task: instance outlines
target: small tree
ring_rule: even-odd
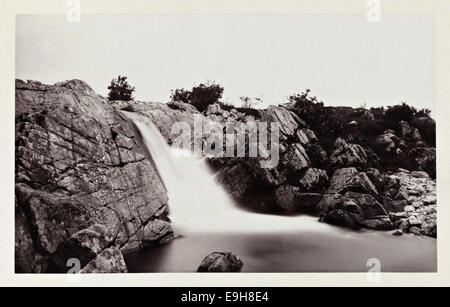
[[[183,89],[174,89],[176,90],[171,90],[171,95],[170,97],[171,101],[176,102],[190,103],[190,98],[191,92],[187,90]]]
[[[293,111],[310,125],[312,129],[320,135],[337,135],[341,134],[343,130],[343,126],[341,122],[334,112],[333,109],[325,107],[323,102],[318,100],[317,97],[309,95],[310,91],[311,90],[308,89],[300,94],[294,94],[288,97],[290,102],[294,104]]]
[[[108,97],[109,101],[118,100],[128,101],[133,100],[133,99],[132,95],[135,90],[135,88],[129,85],[127,81],[127,77],[125,76],[121,76],[119,75],[117,79],[113,79],[108,87],[109,92]]]
[[[222,96],[224,88],[218,84],[214,82],[207,82],[206,84],[202,83],[197,86],[194,86],[189,96],[189,100],[191,104],[195,106],[200,112],[206,110],[207,106],[211,104],[217,103]]]

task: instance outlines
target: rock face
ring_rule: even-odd
[[[230,252],[213,252],[204,259],[200,265],[197,271],[200,272],[236,272],[240,271],[243,265],[242,261],[235,255]]]
[[[113,258],[120,263],[118,253],[142,247],[150,241],[155,242],[171,237],[173,233],[169,228],[159,231],[146,231],[156,229],[167,217],[167,197],[165,187],[141,142],[133,124],[108,101],[95,93],[83,81],[75,80],[45,86],[38,82],[24,82],[17,79],[16,87],[16,272],[61,271],[65,269],[64,258],[57,260],[55,255],[65,255],[65,248],[74,241],[73,235],[91,233],[91,226],[97,224],[106,225],[113,241],[108,243],[115,246],[105,258]],[[83,256],[85,248],[79,248],[83,266],[95,255],[100,254],[101,250],[95,249]],[[157,103],[153,113],[163,116]],[[95,271],[110,266],[97,264]],[[175,110],[172,117],[183,112]],[[54,262],[53,267],[49,265],[50,260]]]

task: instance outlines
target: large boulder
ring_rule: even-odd
[[[406,154],[404,152],[406,148],[406,143],[400,138],[396,135],[394,131],[389,129],[387,130],[374,141],[378,150],[383,153],[393,155],[397,157],[402,157]]]
[[[309,167],[311,163],[304,147],[299,143],[295,143],[288,146],[282,157],[281,161],[287,168],[289,172],[297,172]]]
[[[114,244],[115,236],[107,227],[99,224],[95,224],[72,235],[59,247],[57,251],[50,256],[49,265],[46,272],[53,273],[63,273],[68,271],[67,264],[70,259],[76,259],[79,263],[81,268],[83,268],[92,260],[106,248]]]
[[[331,180],[330,186],[323,196],[321,200],[317,205],[317,209],[321,214],[321,220],[325,222],[342,226],[353,227],[362,227],[381,230],[392,229],[393,225],[388,213],[378,200],[379,194],[375,186],[371,181],[365,172],[359,172],[354,168],[346,168],[336,170]]]
[[[328,185],[329,179],[327,174],[325,170],[318,169],[314,168],[308,168],[305,172],[301,177],[298,183],[298,185],[302,191],[309,192],[322,192]]]
[[[289,212],[315,212],[317,203],[321,200],[322,196],[318,193],[305,193],[301,192],[299,188],[294,186],[286,185],[278,187],[275,191],[275,197],[276,205],[283,210]]]
[[[283,107],[279,106],[272,106],[274,105],[268,107],[261,118],[261,122],[275,122],[279,123],[280,131],[280,140],[285,141],[295,136],[298,129],[306,127],[306,123],[296,115],[292,112]]]
[[[159,218],[165,219],[167,212],[167,195],[165,187],[133,122],[118,110],[123,108],[137,113],[146,114],[152,119],[158,118],[164,126],[187,117],[186,111],[171,108],[166,104],[131,102],[111,102],[96,93],[85,83],[78,79],[47,86],[38,82],[16,80],[16,138],[15,159],[17,212],[21,212],[16,227],[17,242],[16,247],[17,261],[21,262],[25,257],[33,263],[18,266],[18,271],[35,272],[46,266],[46,262],[70,236],[94,224],[104,224],[116,237],[117,244],[126,249],[131,246],[128,242],[134,240],[138,247],[144,245],[136,237],[136,232],[149,222]],[[32,241],[30,252],[25,251],[28,240]],[[161,130],[168,134],[171,130],[165,126]]]
[[[127,273],[128,271],[127,267],[122,254],[118,248],[114,247],[109,247],[100,252],[96,257],[87,264],[84,268],[80,270],[80,273]]]
[[[213,252],[204,259],[197,270],[199,272],[237,272],[241,270],[243,263],[238,257],[230,252]]]
[[[404,137],[408,138],[413,141],[417,141],[415,142],[421,141],[421,137],[420,133],[418,129],[414,127],[411,127],[410,124],[404,121],[400,121],[399,123],[400,129],[400,134]]]
[[[399,124],[400,128],[400,132],[402,136],[407,136],[413,133],[413,129],[408,123],[404,121],[400,121]]]
[[[299,192],[299,188],[294,186],[286,185],[282,186],[281,186],[276,189],[275,194],[276,205],[281,208],[287,211],[294,211],[296,207],[296,197]]]
[[[378,191],[365,172],[358,172],[356,168],[350,167],[352,168],[345,168],[339,169],[335,171],[331,180],[329,190],[336,193],[344,193],[348,191],[362,192],[374,195],[378,195]]]
[[[353,166],[367,166],[369,163],[369,158],[366,152],[362,146],[355,144],[347,143],[343,138],[338,138],[335,143],[334,150],[329,159],[330,163],[333,167],[338,168]]]

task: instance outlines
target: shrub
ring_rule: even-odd
[[[318,101],[316,97],[309,96],[310,90],[308,89],[300,94],[294,94],[289,97],[289,101],[294,104],[293,112],[308,123],[314,131],[320,135],[327,135],[331,134],[336,136],[341,134],[343,130],[343,125],[336,115],[332,108],[325,107],[322,101]]]
[[[191,104],[196,107],[199,111],[203,112],[207,107],[207,106],[215,103],[219,103],[219,99],[222,98],[223,90],[225,89],[218,84],[214,82],[209,82],[205,83],[202,83],[197,86],[194,86],[191,91],[183,89],[179,89],[171,90],[171,101],[177,101]]]
[[[171,101],[176,102],[190,103],[190,98],[191,92],[187,90],[183,89],[174,89],[176,90],[171,90],[171,95],[170,97]]]
[[[427,108],[424,108],[422,109],[418,111],[417,110],[416,117],[428,117],[429,119],[431,112],[431,110]]]
[[[189,100],[191,104],[195,106],[198,110],[202,112],[202,111],[206,110],[207,106],[219,102],[220,97],[221,99],[224,89],[218,84],[214,82],[210,82],[205,84],[203,83],[193,87],[191,92],[189,96]]]
[[[135,90],[135,88],[129,85],[127,81],[127,77],[125,76],[121,76],[119,75],[117,79],[113,79],[108,87],[110,91],[108,95],[108,99],[112,101],[115,100],[119,100],[128,101],[133,100],[132,94]]]
[[[393,120],[397,122],[402,121],[410,122],[415,114],[417,113],[417,110],[413,107],[410,106],[403,102],[402,104],[397,105],[388,107],[388,108],[385,113],[385,118],[388,119]]]

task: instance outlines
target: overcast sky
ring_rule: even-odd
[[[358,107],[367,102],[367,107],[396,104],[403,101],[420,108],[425,107],[435,110],[435,73],[434,24],[431,16],[405,15],[383,15],[381,24],[368,23],[364,15],[291,15],[81,15],[81,23],[68,23],[64,15],[17,15],[16,34],[16,77],[24,80],[33,79],[47,84],[75,78],[86,81],[96,92],[106,96],[108,83],[119,74],[128,76],[130,84],[136,87],[135,97],[140,100],[167,101],[173,88],[190,88],[196,83],[214,79],[224,87],[224,100],[239,105],[239,96],[261,97],[264,101],[261,107],[285,102],[288,95],[308,88],[327,105],[340,105]]]

